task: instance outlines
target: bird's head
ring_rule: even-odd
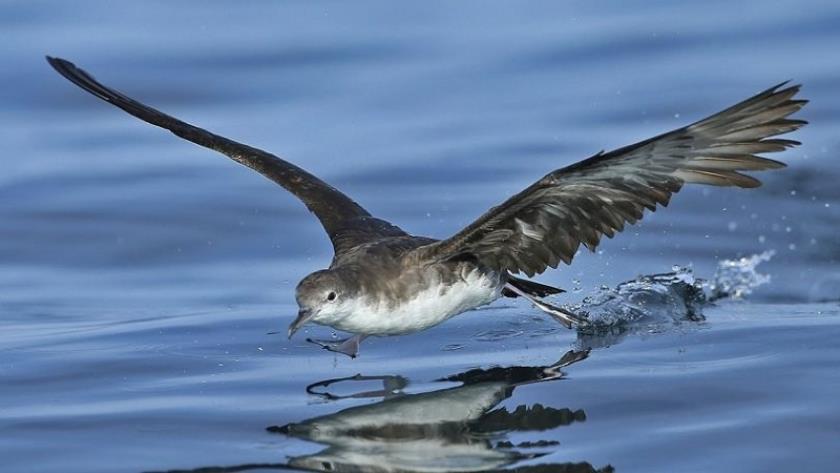
[[[332,320],[341,316],[352,292],[346,279],[342,277],[343,273],[328,269],[311,273],[301,280],[296,289],[296,298],[299,308],[298,316],[289,327],[288,335],[290,339],[295,332],[308,322],[319,322],[328,324]]]

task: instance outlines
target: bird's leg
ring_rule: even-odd
[[[543,371],[544,375],[548,378],[553,378],[562,376],[563,374],[560,370],[573,364],[588,358],[590,352],[590,348],[585,350],[570,350],[561,357],[561,359],[551,365],[544,368]]]
[[[534,376],[536,377],[511,385],[517,387],[561,378],[565,375],[562,369],[587,358],[591,350],[587,349],[582,351],[576,350],[570,350],[558,361],[551,365],[542,367],[540,375]]]
[[[307,338],[306,341],[317,345],[329,351],[346,355],[354,359],[358,354],[361,341],[367,336],[363,335],[354,335],[354,336],[341,340],[330,341],[324,340],[318,340]]]
[[[336,400],[358,398],[362,398],[381,397],[386,398],[403,395],[402,391],[409,383],[407,379],[401,376],[388,375],[380,376],[364,376],[360,374],[348,377],[330,379],[317,382],[305,387],[308,394],[316,395],[328,400]],[[383,389],[371,391],[364,391],[341,395],[332,393],[328,390],[332,385],[344,382],[355,381],[369,382],[375,380],[382,381]]]
[[[539,309],[547,313],[570,329],[575,325],[584,326],[588,325],[588,321],[584,318],[576,314],[565,309],[560,308],[540,300],[535,297],[530,295],[510,284],[506,284],[505,288],[528,300]]]

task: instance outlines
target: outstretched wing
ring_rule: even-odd
[[[672,194],[678,192],[686,182],[749,188],[760,186],[759,180],[740,172],[782,168],[784,163],[756,156],[760,153],[778,152],[800,143],[790,140],[770,138],[797,129],[807,122],[786,118],[808,102],[793,99],[800,88],[782,83],[723,111],[693,124],[605,154],[601,153],[565,168],[553,171],[523,191],[488,212],[453,237],[417,249],[417,257],[423,260],[471,258],[499,271],[522,272],[530,276],[544,271],[548,266],[555,267],[562,261],[569,265],[581,243],[593,251],[603,234],[611,238],[628,223],[632,224],[642,218],[645,208],[655,211],[658,205],[667,206]]]
[[[145,105],[101,84],[89,74],[68,61],[47,56],[47,60],[52,67],[63,76],[86,91],[142,120],[170,131],[181,138],[222,153],[239,163],[253,169],[280,185],[300,199],[318,218],[331,239],[335,252],[339,254],[357,245],[386,236],[397,236],[406,235],[403,231],[387,222],[373,217],[362,207],[338,190],[301,168],[265,151],[239,143],[184,122]]]

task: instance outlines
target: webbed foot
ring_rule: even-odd
[[[538,308],[547,313],[560,322],[569,329],[573,328],[573,326],[584,327],[589,326],[589,321],[585,318],[568,310],[549,304],[543,301],[533,300],[534,305]]]
[[[340,340],[317,340],[309,338],[306,339],[307,342],[317,345],[324,349],[329,351],[346,355],[354,359],[358,354],[361,341],[366,337],[363,335],[353,335],[355,336]]]

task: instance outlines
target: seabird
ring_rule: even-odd
[[[758,156],[763,153],[779,152],[801,143],[773,137],[794,131],[808,122],[788,117],[808,102],[794,98],[801,86],[782,83],[722,111],[687,126],[608,152],[603,152],[566,167],[552,171],[527,188],[493,208],[453,236],[442,240],[412,235],[382,219],[376,218],[346,195],[305,170],[270,153],[225,138],[172,117],[105,86],[67,60],[46,57],[55,70],[82,89],[144,121],[166,129],[184,139],[219,152],[267,177],[298,197],[320,221],[333,244],[334,256],[329,268],[313,272],[302,279],[295,290],[299,313],[288,329],[289,338],[308,322],[324,325],[353,334],[350,338],[333,342],[309,340],[329,350],[355,357],[364,337],[402,335],[430,328],[460,313],[492,302],[502,296],[523,297],[568,327],[587,324],[586,319],[541,299],[562,290],[514,276],[525,273],[529,278],[561,263],[570,264],[581,244],[593,252],[603,236],[611,237],[642,218],[645,211],[668,205],[671,196],[688,183],[754,188],[761,182],[742,172],[783,168],[785,163]]]

